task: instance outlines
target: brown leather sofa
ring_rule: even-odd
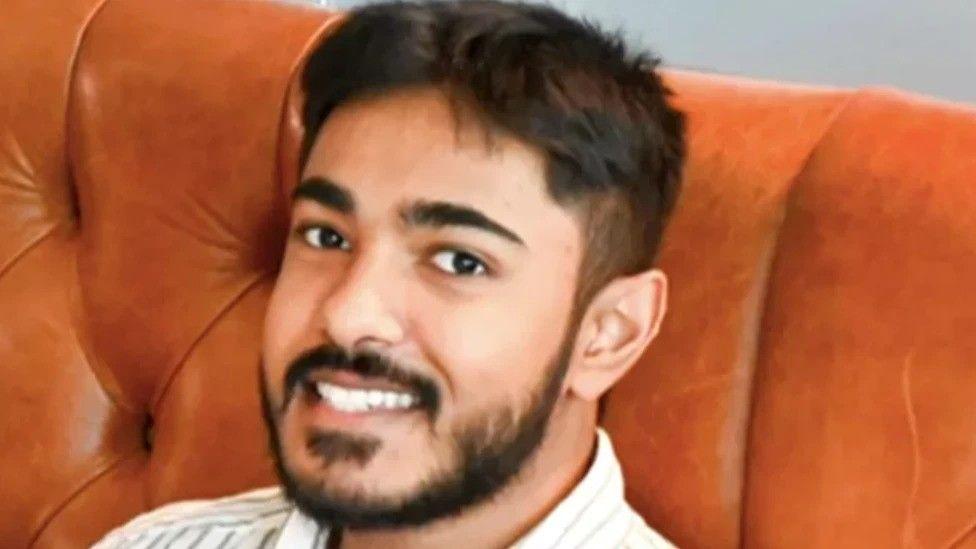
[[[609,400],[606,420],[626,469],[630,500],[649,522],[683,547],[976,547],[976,130],[976,110],[890,91],[821,89],[673,71],[667,76],[690,120],[691,156],[683,198],[666,239],[661,264],[673,280],[672,308],[660,338]],[[261,318],[280,252],[287,190],[293,183],[299,126],[294,76],[304,53],[338,21],[334,15],[307,6],[256,0],[4,0],[0,7],[0,442],[0,547],[82,547],[135,514],[173,500],[226,494],[273,482],[258,408],[256,370]]]

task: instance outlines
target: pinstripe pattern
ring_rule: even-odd
[[[552,510],[546,518],[514,545],[512,549],[607,549],[628,547],[636,549],[669,549],[674,547],[661,535],[647,526],[644,520],[625,502],[623,476],[609,437],[603,430],[599,429],[597,433],[597,451],[589,470],[584,477],[563,501]]]
[[[274,547],[282,526],[293,511],[293,507],[284,497],[279,488],[267,488],[232,497],[214,500],[182,502],[168,505],[138,517],[126,525],[113,532],[93,547],[101,549],[249,549]],[[311,545],[294,549],[311,549]]]
[[[100,549],[321,549],[328,544],[329,532],[293,508],[279,488],[266,488],[227,498],[172,504],[143,515],[111,533],[93,548]],[[666,549],[674,547],[644,522],[625,501],[622,473],[609,438],[604,431],[598,430],[596,455],[586,475],[569,494],[546,518],[514,545],[512,549]]]

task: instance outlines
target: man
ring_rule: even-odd
[[[306,135],[301,183],[294,193],[290,237],[266,318],[261,373],[266,421],[282,486],[218,500],[174,504],[144,515],[110,534],[98,547],[469,547],[670,547],[624,502],[622,476],[607,434],[597,428],[599,398],[628,371],[656,334],[666,308],[666,277],[651,266],[664,224],[676,198],[684,153],[682,116],[666,104],[667,94],[649,58],[629,55],[618,40],[547,7],[472,0],[468,2],[379,4],[356,11],[311,57],[304,74]]]

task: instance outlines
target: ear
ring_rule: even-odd
[[[667,279],[663,272],[656,268],[633,276],[614,280],[598,293],[591,302],[582,322],[577,350],[578,358],[569,378],[569,390],[582,399],[595,402],[618,381],[634,364],[657,334],[666,311],[667,299]]]

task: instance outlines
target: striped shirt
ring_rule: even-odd
[[[114,531],[95,545],[93,549],[215,549],[245,548],[276,549],[323,549],[328,543],[330,532],[296,509],[279,487],[261,489],[222,499],[185,502],[168,505],[140,516]],[[588,471],[574,489],[535,527],[513,545],[510,549],[612,549],[658,549],[675,547],[648,525],[625,501],[622,472],[608,435],[598,428],[596,455]]]

